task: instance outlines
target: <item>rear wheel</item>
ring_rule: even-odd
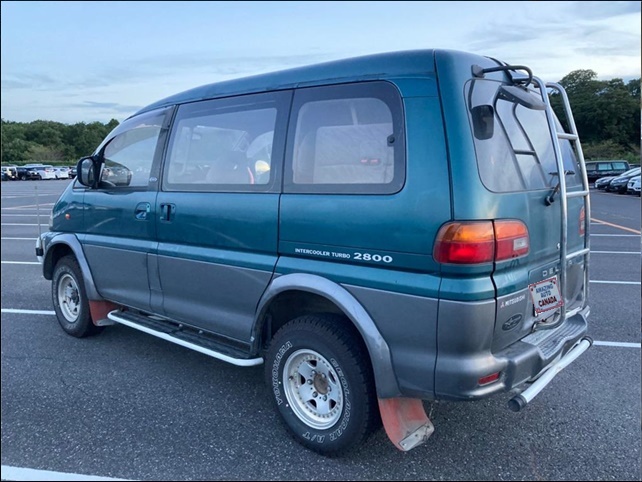
[[[295,319],[282,327],[273,338],[266,357],[265,371],[266,381],[271,387],[273,400],[287,429],[297,441],[308,448],[324,455],[339,455],[356,448],[380,425],[374,381],[366,348],[348,319],[329,315],[310,315]]]
[[[73,256],[66,256],[57,261],[52,280],[52,298],[58,321],[65,332],[72,336],[80,338],[100,332],[102,327],[95,326],[91,319],[88,300],[85,292],[84,281],[79,265]]]

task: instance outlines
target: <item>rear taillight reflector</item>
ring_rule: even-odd
[[[497,246],[495,260],[498,261],[515,258],[525,255],[529,252],[529,239],[528,230],[523,222],[515,220],[499,220],[494,222],[496,242]]]
[[[498,220],[493,222],[488,221],[453,222],[443,225],[437,234],[433,254],[436,261],[441,263],[462,264],[480,264],[511,259],[526,255],[529,251],[529,239],[528,230],[523,222],[515,220]]]
[[[496,372],[496,373],[483,377],[478,380],[478,384],[481,385],[485,385],[493,382],[499,379],[500,375],[501,372]]]

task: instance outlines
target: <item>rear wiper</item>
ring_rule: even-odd
[[[547,195],[545,199],[545,204],[548,206],[554,203],[556,194],[559,190],[560,186],[560,182],[558,179],[558,182],[554,188],[553,188],[552,192]],[[563,175],[574,175],[576,171],[569,170],[565,170]],[[558,172],[549,172],[549,175],[558,176]]]

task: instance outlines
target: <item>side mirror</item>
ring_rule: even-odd
[[[95,162],[93,157],[89,156],[80,159],[77,165],[77,179],[79,183],[87,187],[94,188],[97,182],[97,163]]]

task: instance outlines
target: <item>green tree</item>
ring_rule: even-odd
[[[581,139],[587,146],[603,144],[599,151],[603,152],[609,142],[622,148],[613,149],[614,154],[605,157],[612,157],[617,152],[623,152],[639,153],[640,131],[640,79],[636,79],[625,84],[622,79],[617,78],[603,81],[597,80],[597,73],[592,70],[577,70],[568,74],[559,82],[565,89],[568,95],[577,129]],[[558,116],[562,119],[564,115],[559,95],[552,95],[551,103]],[[568,123],[563,119],[564,124]]]

